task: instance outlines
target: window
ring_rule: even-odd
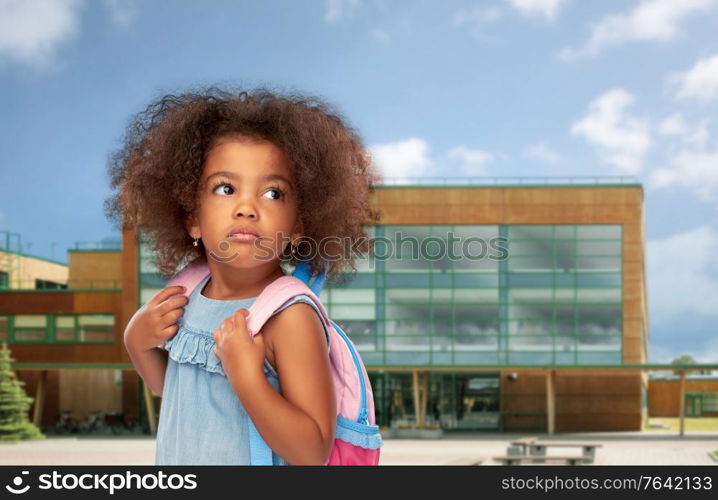
[[[17,342],[40,342],[45,341],[47,328],[47,317],[43,315],[16,315],[14,318],[14,340]]]
[[[52,281],[39,279],[35,279],[35,289],[66,289],[68,288],[67,284],[64,284]]]
[[[77,317],[78,323],[78,335],[77,339],[81,342],[112,342],[114,338],[115,321],[113,315],[81,315]]]
[[[386,243],[378,246],[387,248],[377,248],[380,255],[390,252],[389,258],[385,260],[386,271],[394,273],[413,272],[430,272],[430,260],[425,257],[426,252],[434,252],[432,245],[427,245],[427,240],[430,236],[430,226],[386,226],[384,231]]]
[[[356,348],[360,350],[367,350],[374,351],[377,349],[376,336],[376,322],[363,320],[338,320],[336,322],[346,335],[350,337]]]
[[[713,393],[703,393],[702,409],[704,413],[707,412],[718,412],[718,391]]]
[[[0,289],[5,288],[9,288],[9,276],[8,272],[2,271],[0,271]]]
[[[55,326],[55,340],[63,342],[76,340],[76,317],[68,315],[66,316],[57,316]]]

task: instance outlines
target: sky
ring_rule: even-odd
[[[108,155],[119,147],[130,118],[159,96],[209,85],[267,86],[282,92],[297,91],[322,98],[336,107],[361,136],[386,177],[477,176],[632,176],[644,186],[649,312],[649,361],[667,362],[684,353],[701,362],[718,362],[718,98],[718,0],[524,0],[448,1],[420,0],[187,1],[113,0],[0,0],[0,230],[20,234],[23,252],[66,262],[68,250],[77,243],[119,239],[119,232],[104,218],[103,201],[110,193],[106,167]]]

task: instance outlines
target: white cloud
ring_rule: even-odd
[[[390,143],[372,145],[368,148],[375,164],[388,183],[411,183],[417,178],[428,177],[436,174],[433,167],[440,166],[440,176],[451,177],[482,176],[486,174],[486,167],[492,162],[498,159],[505,159],[505,155],[501,153],[494,153],[478,149],[474,149],[461,145],[454,147],[437,159],[431,157],[428,144],[423,139],[411,138],[406,140]]]
[[[325,4],[324,21],[331,24],[337,22],[342,19],[350,17],[360,4],[360,0],[326,0]]]
[[[544,143],[538,143],[528,147],[524,154],[529,158],[540,161],[540,162],[552,165],[560,164],[561,158],[559,154]]]
[[[598,148],[601,158],[621,171],[630,174],[636,174],[641,170],[644,155],[651,145],[649,125],[647,121],[628,114],[626,110],[634,101],[633,95],[621,88],[616,88],[605,93],[590,103],[588,114],[572,125],[571,130],[572,134],[581,136]]]
[[[139,0],[104,0],[105,6],[110,12],[111,18],[115,25],[124,28],[131,24],[139,12]]]
[[[458,167],[463,175],[476,176],[485,175],[485,171],[487,164],[494,160],[494,155],[489,152],[481,150],[468,148],[464,146],[457,146],[448,151],[447,158],[458,162]]]
[[[451,18],[451,25],[455,27],[461,27],[466,26],[470,31],[472,36],[483,43],[497,43],[496,35],[490,35],[487,26],[498,21],[503,15],[501,9],[491,6],[475,6],[470,8],[466,8],[456,11]]]
[[[659,127],[661,133],[674,139],[673,144],[667,144],[668,150],[665,154],[667,159],[664,165],[652,171],[648,179],[648,186],[652,188],[681,187],[694,192],[703,201],[718,201],[718,142],[712,151],[709,146],[709,119],[704,119],[699,122],[687,122],[680,113],[674,113],[662,121]]]
[[[709,138],[709,119],[705,119],[694,125],[689,125],[681,113],[673,113],[662,121],[658,127],[658,131],[663,135],[675,137],[679,139],[685,144],[691,145],[695,148],[701,149],[705,149]]]
[[[675,315],[683,313],[691,313],[718,317],[718,233],[709,226],[701,226],[658,240],[649,241],[646,246],[648,295],[650,303],[651,322],[655,324],[660,323]]]
[[[596,55],[608,46],[635,41],[663,42],[672,40],[678,31],[679,24],[684,18],[707,10],[716,4],[716,0],[643,0],[629,12],[606,17],[593,27],[591,38],[581,49],[564,49],[559,54],[560,59],[572,60],[577,58]]]
[[[699,60],[691,69],[672,78],[672,80],[678,84],[679,88],[676,94],[676,99],[681,99],[692,98],[705,100],[709,100],[718,97],[718,53],[714,56]]]
[[[553,21],[556,17],[559,11],[568,0],[506,0],[510,5],[524,15],[538,15],[542,16],[549,21]]]
[[[709,119],[705,119],[698,123],[694,128],[690,129],[683,139],[685,143],[689,144],[704,151],[707,146],[709,135]]]
[[[718,147],[714,151],[683,149],[670,158],[669,166],[652,171],[649,180],[649,186],[653,188],[659,188],[675,186],[683,187],[694,191],[703,201],[713,201],[718,200]]]
[[[427,143],[423,139],[411,138],[406,140],[397,142],[374,145],[369,147],[370,152],[375,164],[379,167],[381,173],[384,178],[397,178],[420,177],[425,175],[432,164],[432,162],[428,155],[429,148]]]
[[[666,135],[676,135],[681,136],[687,133],[688,126],[683,117],[680,113],[673,113],[673,114],[665,118],[660,124],[658,129],[661,134]]]
[[[80,9],[84,0],[36,0],[32,1],[16,0],[2,0],[0,4],[0,60],[5,59],[37,69],[49,69],[55,65],[55,55],[59,47],[78,34]]]
[[[488,7],[474,6],[476,7],[462,9],[454,13],[451,21],[453,26],[460,26],[464,24],[471,24],[475,26],[496,21],[500,19],[502,15],[501,10],[495,7]]]

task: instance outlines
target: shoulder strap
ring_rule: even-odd
[[[178,273],[169,280],[166,286],[171,286],[178,285],[185,286],[185,292],[182,294],[189,297],[192,292],[195,288],[209,273],[209,268],[206,262],[202,261],[194,261],[186,266]]]
[[[273,282],[265,288],[249,309],[249,315],[247,319],[247,326],[252,336],[259,332],[268,319],[287,301],[296,296],[302,294],[309,296],[321,313],[322,320],[328,329],[330,328],[330,322],[326,310],[317,297],[304,282],[293,276],[283,276]]]
[[[287,301],[299,294],[305,294],[311,298],[321,313],[322,320],[327,327],[328,332],[331,328],[326,310],[317,297],[302,280],[294,276],[283,276],[273,282],[265,288],[249,309],[250,313],[247,319],[248,330],[252,336],[259,332],[268,319]],[[250,419],[249,431],[250,441],[250,456],[252,465],[273,465],[272,451],[263,439]]]

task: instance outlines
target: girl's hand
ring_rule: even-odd
[[[184,307],[188,302],[188,298],[179,294],[184,292],[185,286],[171,286],[162,289],[135,313],[126,327],[124,334],[124,342],[127,349],[136,352],[143,352],[164,345],[165,341],[174,336],[178,332],[177,320],[184,314]]]
[[[231,316],[225,319],[219,328],[212,333],[216,344],[214,353],[221,361],[226,375],[230,381],[236,382],[240,387],[253,385],[258,376],[263,376],[263,365],[265,357],[265,348],[262,335],[258,334],[253,337],[249,333],[246,323],[246,319],[249,314],[248,309],[240,309]]]

